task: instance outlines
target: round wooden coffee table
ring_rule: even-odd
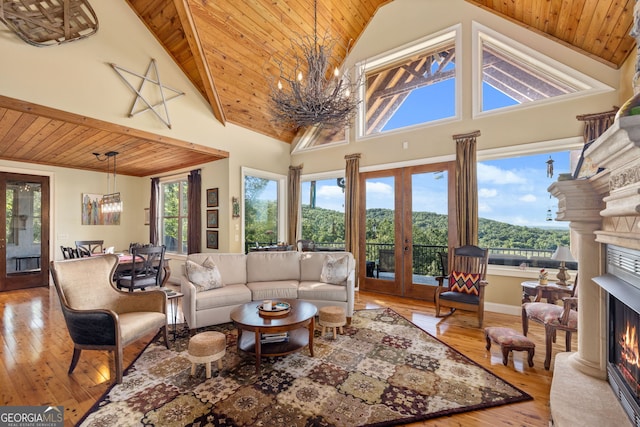
[[[314,316],[318,313],[316,306],[306,301],[281,299],[277,301],[283,301],[290,304],[291,309],[288,314],[281,316],[261,316],[258,308],[263,301],[254,301],[235,308],[230,314],[231,318],[238,330],[238,349],[248,353],[256,354],[256,372],[259,372],[261,357],[266,357],[286,355],[308,346],[310,354],[313,358],[313,339],[315,324]],[[261,334],[274,334],[288,332],[288,340],[284,342],[261,343]]]

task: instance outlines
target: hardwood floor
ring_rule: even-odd
[[[4,292],[0,293],[0,406],[29,405],[63,405],[65,412],[65,425],[73,426],[112,385],[115,371],[113,357],[102,351],[84,351],[73,374],[67,374],[72,352],[72,343],[68,335],[55,290],[51,287]],[[445,319],[436,318],[433,304],[421,301],[357,291],[355,309],[390,307],[405,317],[484,367],[532,396],[534,400],[412,424],[414,426],[478,426],[482,425],[535,426],[548,426],[550,414],[548,402],[553,369],[544,371],[544,330],[539,324],[530,324],[529,336],[536,344],[535,367],[528,368],[525,352],[515,352],[506,367],[502,363],[502,356],[498,346],[493,345],[490,352],[486,351],[483,331],[475,326],[475,315],[459,312]],[[507,326],[521,331],[521,319],[517,316],[485,312],[485,326]],[[124,366],[130,365],[153,337],[148,336],[126,348],[124,354]],[[564,339],[560,337],[554,348],[554,355],[563,350]],[[575,337],[573,349],[577,348]],[[183,318],[179,310],[178,319]]]

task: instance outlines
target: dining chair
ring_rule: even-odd
[[[376,278],[380,278],[379,277],[380,272],[395,272],[395,254],[393,249],[380,249],[378,253],[378,260],[376,264]]]
[[[80,240],[75,242],[76,249],[80,257],[87,257],[91,256],[95,254],[99,254],[103,253],[103,248],[104,240]]]
[[[125,288],[132,292],[136,289],[143,289],[155,286],[159,287],[162,282],[162,277],[164,258],[166,247],[164,246],[154,246],[134,247],[131,249],[132,263],[130,274],[120,276],[117,280],[117,287],[121,289]]]
[[[165,292],[157,291],[134,293],[120,292],[112,285],[112,278],[119,258],[111,253],[103,256],[50,262],[50,269],[55,287],[58,294],[67,328],[74,345],[74,349],[68,373],[73,372],[79,360],[82,350],[102,350],[113,351],[115,355],[116,383],[121,383],[123,376],[123,348],[153,331],[162,331],[165,345],[168,349],[166,304],[167,298]]]
[[[301,239],[296,242],[296,246],[298,251],[304,252],[309,251],[315,251],[315,242],[312,240],[307,240]]]
[[[572,333],[577,333],[578,325],[578,276],[576,276],[571,296],[562,298],[563,305],[545,302],[527,302],[522,305],[522,323],[523,335],[527,335],[529,327],[529,320],[532,320],[543,325],[545,329],[545,359],[544,366],[546,370],[550,370],[552,347],[556,340],[557,330],[565,331],[565,350],[570,353],[571,349]]]
[[[445,276],[437,276],[438,285],[435,295],[436,317],[445,317],[451,315],[458,309],[477,313],[479,328],[483,325],[485,287],[489,284],[486,280],[486,274],[488,262],[488,250],[474,245],[466,245],[452,249],[452,254],[448,256],[449,266],[448,282],[445,287]],[[449,308],[449,313],[440,316],[441,308]]]

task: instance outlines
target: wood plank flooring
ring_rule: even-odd
[[[68,335],[55,290],[51,287],[4,292],[0,292],[0,406],[29,405],[62,405],[65,409],[65,425],[72,427],[111,386],[115,373],[113,357],[102,351],[84,351],[73,374],[66,375],[72,353],[72,343]],[[529,337],[536,342],[535,366],[531,368],[526,364],[526,352],[515,352],[506,367],[502,363],[502,356],[498,346],[493,345],[490,352],[486,351],[483,331],[475,326],[475,315],[459,312],[446,319],[436,318],[433,303],[366,292],[356,292],[355,309],[390,307],[411,321],[510,383],[533,396],[534,400],[412,424],[416,426],[548,426],[550,414],[548,402],[553,369],[544,371],[544,330],[539,324],[530,324]],[[485,326],[505,326],[521,330],[521,319],[517,316],[485,312]],[[126,348],[124,352],[124,366],[130,365],[153,337],[147,336]],[[560,337],[554,348],[554,355],[563,350],[564,337]],[[178,307],[178,320],[183,318]],[[574,339],[574,350],[578,347]]]

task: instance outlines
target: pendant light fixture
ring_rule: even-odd
[[[97,160],[102,161],[107,161],[107,194],[103,195],[100,204],[100,209],[103,214],[114,213],[121,213],[123,206],[119,192],[116,191],[116,157],[119,153],[114,151],[110,151],[102,155],[99,153],[93,153]],[[113,157],[113,187],[112,189],[110,183],[111,171],[110,164]]]

